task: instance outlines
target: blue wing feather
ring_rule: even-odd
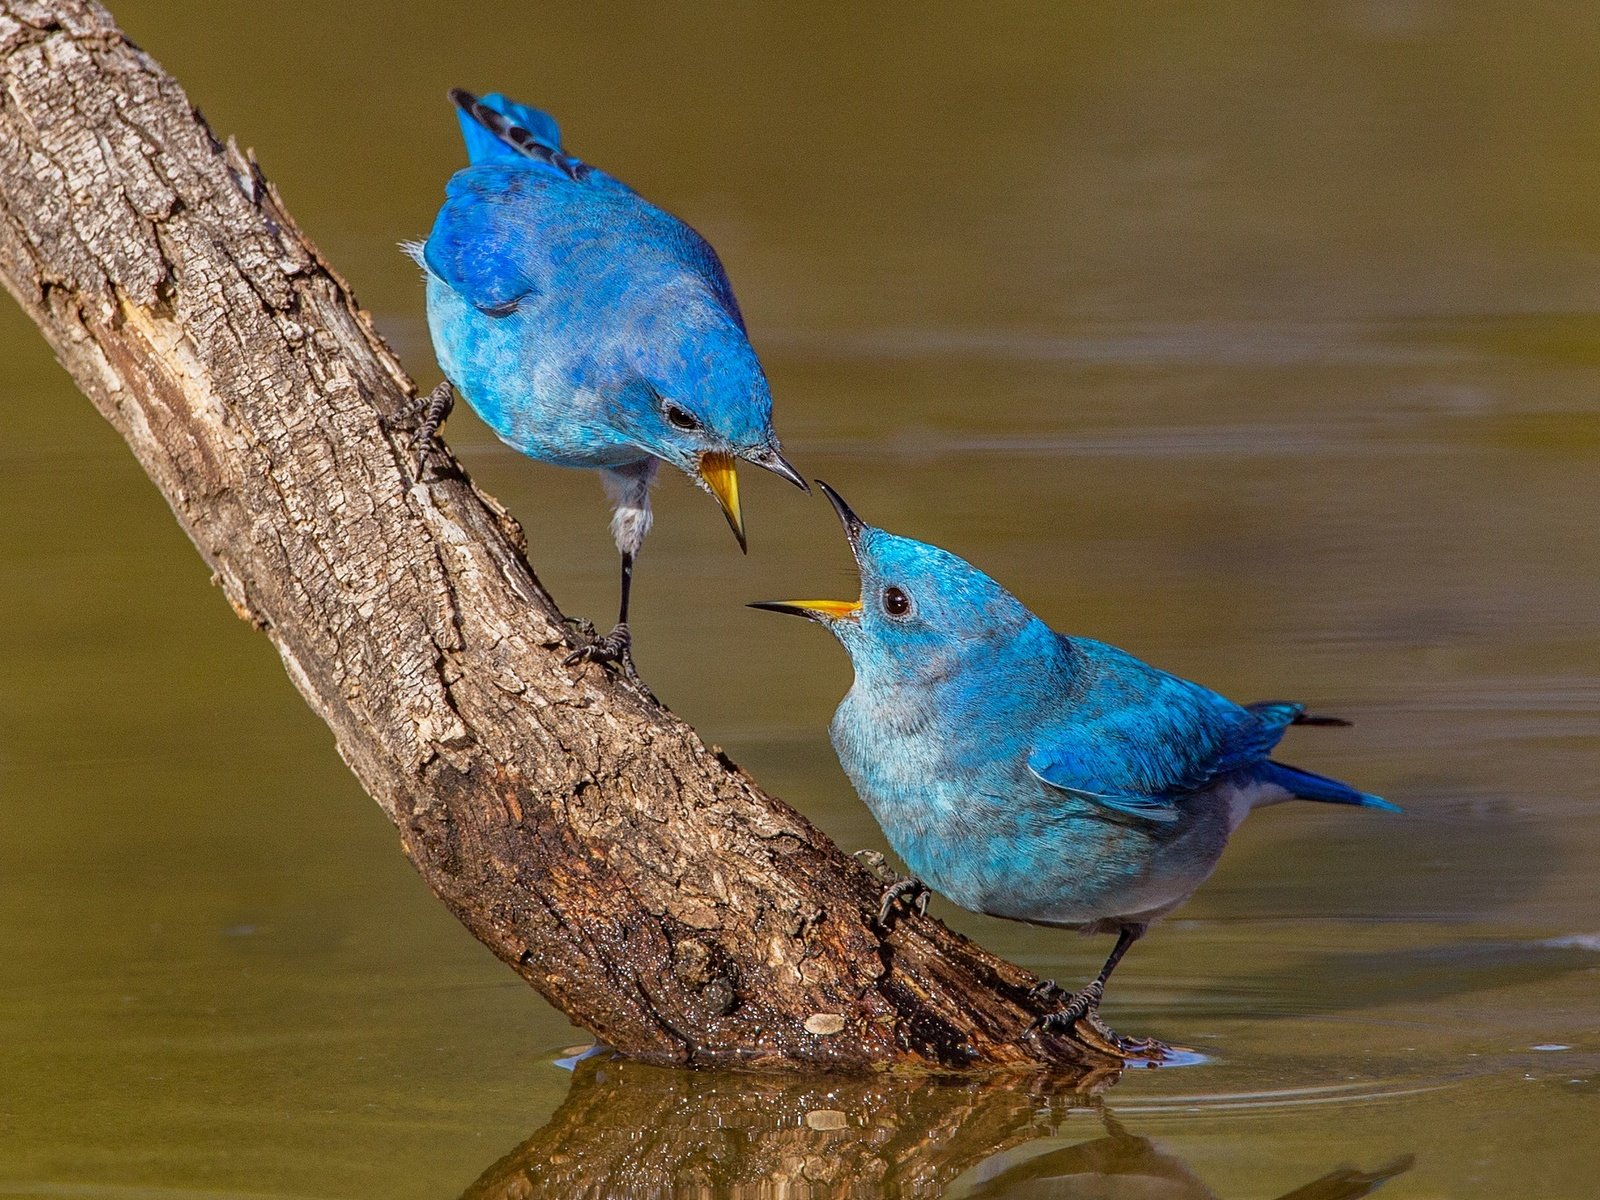
[[[1181,814],[1177,801],[1228,774],[1264,760],[1303,709],[1299,704],[1279,703],[1242,707],[1206,688],[1158,670],[1113,647],[1083,639],[1070,640],[1076,680],[1068,708],[1071,723],[1058,726],[1037,739],[1027,760],[1030,771],[1049,786],[1129,815],[1158,822],[1171,822]]]

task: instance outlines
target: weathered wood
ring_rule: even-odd
[[[466,926],[570,1018],[630,1055],[663,1062],[953,1067],[1105,1064],[1106,1057],[1073,1040],[1020,1037],[1037,1011],[1025,995],[1034,979],[926,918],[911,919],[885,942],[870,925],[877,885],[801,816],[769,796],[668,712],[595,667],[562,667],[571,639],[562,617],[525,562],[521,530],[449,460],[423,485],[409,482],[406,451],[381,425],[415,390],[344,284],[301,233],[249,155],[216,140],[175,83],[88,0],[0,0],[0,275],[87,396],[124,437],[208,563],[236,612],[268,634],[306,702],[331,726],[340,754],[392,820],[416,869]]]

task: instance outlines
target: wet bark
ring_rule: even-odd
[[[411,482],[406,448],[379,420],[403,407],[415,389],[343,282],[300,231],[250,156],[215,138],[176,83],[87,0],[0,0],[0,274],[86,395],[126,440],[207,562],[234,610],[272,639],[297,689],[332,729],[340,754],[391,819],[414,866],[465,926],[571,1019],[631,1056],[663,1062],[864,1067],[1105,1066],[1108,1057],[1075,1039],[1021,1036],[1038,1010],[1026,997],[1033,978],[926,918],[911,918],[885,940],[870,924],[879,886],[796,812],[770,796],[669,712],[596,667],[564,668],[570,630],[528,566],[519,526],[447,456],[424,484]]]

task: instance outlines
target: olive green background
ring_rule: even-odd
[[[1600,23],[1591,4],[1364,0],[1311,4],[801,5],[270,5],[120,0],[114,10],[215,125],[248,146],[425,386],[436,380],[417,273],[395,244],[424,234],[460,150],[445,88],[501,89],[556,113],[572,148],[697,225],[722,252],[771,376],[786,450],[878,524],[951,547],[999,577],[1057,627],[1109,640],[1244,700],[1290,695],[1357,720],[1356,729],[1295,731],[1284,756],[1395,799],[1405,816],[1290,805],[1253,817],[1212,882],[1129,957],[1105,1009],[1115,1024],[1201,1048],[1205,1065],[1129,1076],[1107,1103],[1225,1196],[1275,1196],[1337,1164],[1418,1157],[1384,1197],[1590,1196],[1600,1112],[1600,631]],[[449,1198],[545,1122],[570,1085],[552,1058],[581,1037],[470,939],[427,893],[262,639],[233,617],[154,490],[9,302],[0,317],[0,1195]],[[741,558],[712,502],[667,478],[635,592],[639,666],[666,701],[849,848],[883,843],[831,757],[824,726],[850,679],[844,654],[819,630],[741,608],[768,595],[849,594],[849,560],[826,505],[746,474],[751,556]],[[616,571],[597,481],[520,460],[463,411],[446,432],[475,475],[526,523],[536,568],[569,612],[609,619]],[[962,914],[937,900],[933,911],[998,950],[1066,983],[1093,973],[1106,944]],[[1100,1132],[1072,1123],[1007,1161]],[[642,1131],[616,1130],[620,1165]]]

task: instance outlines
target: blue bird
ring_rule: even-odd
[[[504,442],[532,459],[563,466],[598,469],[614,507],[611,531],[622,558],[620,615],[615,629],[568,659],[615,662],[634,679],[628,612],[634,562],[652,522],[649,489],[663,461],[684,472],[717,499],[742,549],[746,547],[735,464],[741,458],[810,490],[782,455],[773,429],[771,392],[716,252],[694,231],[614,178],[564,151],[556,122],[546,114],[493,93],[481,98],[452,89],[470,165],[454,174],[428,240],[405,247],[425,272],[429,329],[446,381],[395,422],[414,421],[420,477],[435,434],[451,409],[453,386]]]
[[[763,601],[752,606],[809,618],[833,632],[851,656],[856,678],[830,724],[832,742],[847,775],[914,876],[886,889],[879,922],[925,895],[921,880],[966,909],[1026,922],[1118,935],[1100,975],[1041,1023],[1061,1030],[1081,1021],[1122,1053],[1161,1052],[1163,1046],[1119,1040],[1097,1018],[1105,986],[1117,963],[1151,923],[1175,909],[1211,874],[1232,832],[1252,809],[1294,798],[1398,811],[1383,799],[1269,758],[1290,725],[1343,725],[1338,719],[1311,717],[1300,703],[1268,702],[1243,706],[1095,640],[1059,635],[986,574],[946,551],[865,525],[833,490],[820,483],[843,525],[862,580],[859,601]]]

